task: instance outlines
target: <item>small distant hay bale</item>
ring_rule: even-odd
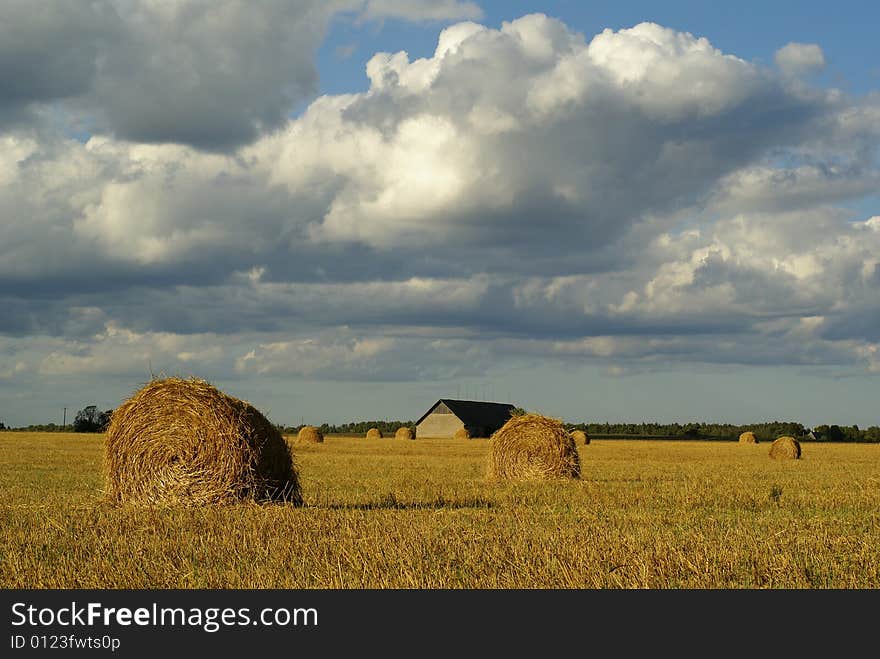
[[[755,434],[751,431],[747,431],[742,433],[739,437],[739,443],[748,444],[759,444],[758,440]]]
[[[406,426],[402,426],[396,430],[395,434],[395,438],[398,439],[412,440],[414,437],[411,429]]]
[[[298,505],[303,504],[299,477],[288,445],[276,427],[249,403],[225,394],[203,380],[172,377],[151,380],[114,411],[106,433],[103,470],[107,498],[114,503],[191,506],[234,503],[241,501],[285,501]]]
[[[799,459],[801,456],[801,446],[798,440],[789,436],[781,436],[772,443],[769,452],[769,456],[774,459]]]
[[[296,440],[313,443],[323,443],[324,437],[321,431],[317,427],[307,425],[302,427],[299,431]]]
[[[536,414],[527,414],[513,416],[491,436],[487,475],[489,481],[518,480],[575,479],[580,478],[580,463],[575,441],[559,420]]]
[[[462,427],[456,430],[453,436],[453,438],[457,440],[464,439],[471,439],[471,435],[467,428]]]
[[[581,443],[585,445],[590,445],[590,439],[586,433],[582,430],[576,429],[571,432],[572,439],[577,443]]]
[[[366,439],[379,439],[383,438],[382,432],[378,428],[374,427],[368,430],[366,434]]]

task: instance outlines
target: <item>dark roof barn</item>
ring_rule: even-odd
[[[472,437],[487,437],[501,427],[509,418],[515,405],[502,403],[448,399],[439,399],[416,423],[416,437],[452,437],[457,429],[466,428]]]

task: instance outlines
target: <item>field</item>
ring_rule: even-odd
[[[302,479],[306,505],[299,509],[281,505],[244,505],[190,510],[113,507],[101,502],[102,435],[0,433],[0,588],[879,588],[880,579],[880,445],[807,443],[800,461],[773,461],[766,455],[770,444],[740,445],[736,442],[597,440],[580,448],[584,478],[575,482],[490,485],[483,480],[488,442],[480,440],[369,440],[329,436],[322,445],[291,442]]]

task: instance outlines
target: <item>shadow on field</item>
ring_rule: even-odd
[[[400,501],[393,493],[389,493],[376,502],[329,504],[325,506],[315,506],[338,510],[428,510],[451,509],[486,509],[494,507],[494,503],[486,499],[478,497],[448,500],[443,497],[438,497],[432,501]]]

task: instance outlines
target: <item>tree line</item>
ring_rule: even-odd
[[[90,405],[77,412],[73,424],[57,424],[53,423],[41,424],[33,424],[26,426],[13,428],[5,426],[4,422],[0,422],[0,430],[6,430],[28,432],[89,432],[93,433],[104,432],[109,424],[113,410],[100,411],[95,405]]]
[[[0,430],[4,430],[28,432],[84,432],[95,433],[104,432],[109,424],[113,410],[100,411],[94,404],[84,408],[77,413],[73,423],[65,425],[53,423],[41,424],[35,424],[19,427],[8,427],[0,420]],[[416,423],[412,420],[376,420],[374,421],[356,421],[340,424],[334,424],[322,423],[318,428],[324,434],[364,434],[371,428],[376,427],[384,434],[392,434],[402,426],[407,426],[414,430]],[[296,434],[305,424],[294,426],[286,426],[282,424],[275,424],[278,430],[284,434]]]
[[[376,420],[374,421],[354,421],[337,425],[333,424],[323,423],[316,427],[320,430],[322,434],[350,434],[362,435],[372,428],[377,428],[385,435],[393,435],[397,429],[404,426],[415,429],[415,422],[412,420]],[[309,424],[304,424],[297,426],[278,426],[279,430],[284,434],[297,434],[301,428]]]
[[[614,423],[565,423],[567,430],[582,430],[592,437],[736,440],[742,432],[752,431],[759,440],[770,441],[785,434],[803,441],[852,442],[880,442],[880,427],[874,426],[862,429],[857,425],[846,426],[822,424],[811,429],[798,422],[773,421],[742,425],[698,422],[688,423],[657,423],[653,422],[627,423],[622,422]],[[100,411],[95,405],[89,405],[78,412],[72,424],[65,425],[52,423],[13,428],[0,421],[0,430],[36,432],[105,432],[113,410]],[[322,423],[318,428],[323,434],[336,434],[363,435],[372,427],[378,428],[383,434],[392,435],[398,428],[405,426],[415,429],[415,422],[411,420],[373,420],[369,421],[355,421],[339,424]],[[297,434],[303,425],[289,426],[277,424],[278,430],[284,434]],[[518,408],[514,413],[525,413],[524,409]]]
[[[700,423],[589,423],[565,424],[569,430],[579,429],[591,436],[602,437],[648,437],[686,439],[709,439],[730,440],[737,439],[742,432],[752,431],[759,440],[770,441],[786,434],[802,441],[860,442],[880,442],[880,427],[875,425],[862,430],[857,426],[819,425],[811,429],[798,422],[773,421],[742,425],[698,422]]]

